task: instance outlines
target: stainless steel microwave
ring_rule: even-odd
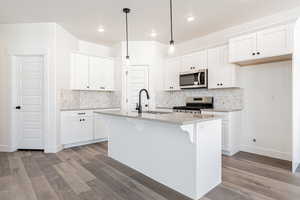
[[[180,73],[180,81],[179,79],[180,87],[181,89],[198,88],[207,88],[208,86],[208,70],[206,69],[200,69],[202,70],[198,70],[185,72]]]

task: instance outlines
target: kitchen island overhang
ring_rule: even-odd
[[[140,114],[134,112],[116,111],[101,111],[96,113],[102,115],[109,129],[108,156],[128,166],[184,195],[196,200],[200,198],[213,188],[221,183],[221,119],[213,115],[196,115],[185,113],[153,114],[146,113]]]

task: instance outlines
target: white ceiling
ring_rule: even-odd
[[[124,15],[121,11],[123,7],[130,7],[132,11],[129,16],[129,24],[130,40],[153,40],[149,35],[153,29],[158,33],[156,40],[166,43],[169,41],[169,0],[0,0],[0,23],[41,22],[56,22],[60,24],[74,35],[81,39],[102,44],[112,44],[116,42],[124,40]],[[181,42],[232,26],[276,13],[282,11],[300,6],[300,0],[173,0],[174,8],[174,20],[175,42]],[[196,18],[195,21],[187,24],[186,17],[193,14]],[[102,33],[97,32],[97,28],[102,24],[106,31]]]

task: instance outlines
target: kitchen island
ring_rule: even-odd
[[[161,183],[193,199],[197,200],[216,186],[221,183],[221,119],[213,115],[197,115],[186,113],[165,113],[155,112],[138,114],[137,112],[115,111],[100,111],[95,113],[102,115],[105,122],[109,129],[108,156],[128,166]]]

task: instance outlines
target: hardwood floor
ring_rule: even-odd
[[[73,148],[65,150],[57,154],[46,154],[36,151],[21,151],[13,153],[0,153],[0,200],[110,200],[186,200],[189,199],[176,192],[121,164],[107,157],[107,143],[102,143]],[[293,174],[289,171],[292,163],[243,152],[241,152],[232,157],[223,156],[223,183],[206,195],[202,200],[300,200],[300,173]]]

